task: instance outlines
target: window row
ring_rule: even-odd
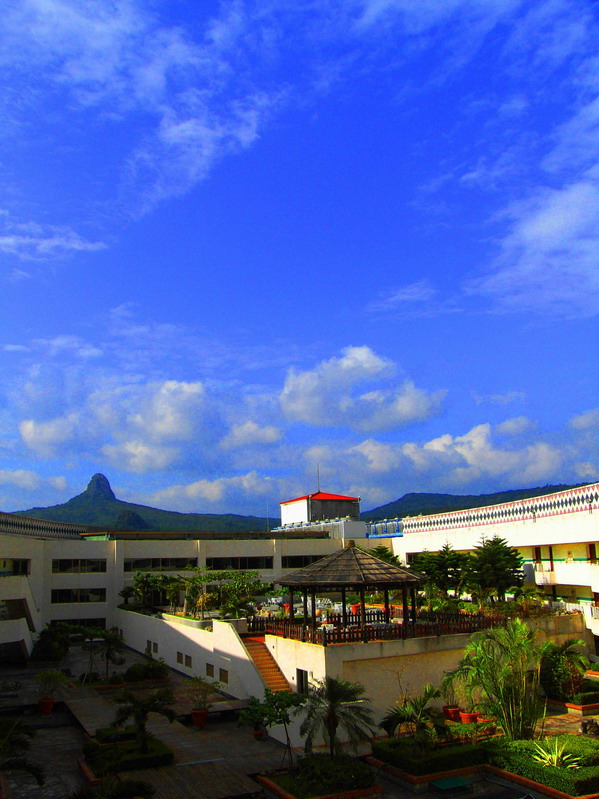
[[[11,576],[16,575],[28,575],[30,572],[30,560],[26,559],[10,559],[0,558],[0,574]]]
[[[165,571],[190,570],[197,567],[197,558],[140,558],[136,559],[124,559],[124,572],[147,571]]]
[[[288,556],[282,556],[282,568],[302,568],[309,565],[314,562],[321,559],[323,555],[292,555]]]
[[[51,604],[75,603],[102,602],[106,601],[106,588],[64,588],[62,589],[52,589],[51,594]]]
[[[206,565],[208,569],[223,570],[240,570],[273,569],[273,556],[257,556],[245,557],[214,557],[206,559]]]
[[[106,572],[106,559],[54,559],[52,562],[52,573],[102,573]]]

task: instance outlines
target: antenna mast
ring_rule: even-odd
[[[317,466],[317,492],[320,493],[320,467],[318,463]]]

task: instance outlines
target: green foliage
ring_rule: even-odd
[[[145,664],[141,663],[134,663],[129,666],[125,672],[124,677],[126,682],[138,682],[146,679],[146,668]]]
[[[296,770],[290,775],[282,775],[276,778],[277,783],[300,799],[305,799],[326,794],[347,791],[359,788],[367,788],[375,785],[375,772],[369,765],[358,759],[345,755],[341,755],[334,758],[327,754],[313,754],[302,758],[298,761]]]
[[[136,736],[137,730],[134,724],[123,728],[119,728],[112,726],[97,729],[95,735],[96,740],[100,743],[109,743],[128,740],[134,740]]]
[[[124,681],[133,683],[148,680],[162,680],[168,678],[170,671],[169,667],[162,659],[156,660],[150,659],[143,663],[135,663],[130,665],[124,673]]]
[[[599,744],[595,741],[572,735],[562,735],[555,738],[558,742],[558,747],[564,744],[569,752],[580,759],[580,768],[572,769],[562,766],[549,768],[534,760],[535,743],[531,741],[516,741],[510,742],[503,739],[495,739],[486,743],[489,762],[493,765],[571,795],[590,794],[599,792]]]
[[[579,649],[584,646],[584,642],[579,639],[572,638],[559,645],[549,641],[544,647],[540,666],[540,683],[547,696],[562,701],[572,701],[574,694],[582,692],[584,684],[584,674],[589,665],[589,661]]]
[[[401,562],[398,556],[394,554],[390,548],[381,544],[367,551],[372,555],[387,563],[397,566],[401,566]]]
[[[536,643],[535,635],[523,621],[516,619],[508,621],[506,627],[497,627],[475,633],[464,651],[464,655],[456,669],[446,675],[443,682],[465,686],[467,694],[472,698],[478,695],[478,704],[486,715],[496,718],[507,739],[513,740],[533,737],[541,710],[538,694],[539,678],[539,665],[543,647]]]
[[[487,599],[495,595],[501,600],[505,600],[505,593],[511,586],[520,586],[523,581],[523,575],[522,568],[523,560],[517,549],[510,547],[506,541],[497,535],[488,540],[483,540],[474,550],[468,561],[465,577],[465,584],[478,599],[481,604]]]
[[[95,775],[101,776],[118,771],[123,771],[157,767],[172,764],[174,757],[172,750],[163,743],[155,739],[150,739],[145,752],[140,752],[135,742],[125,742],[109,747],[101,747],[96,743],[89,741],[84,744],[83,750],[86,759]]]
[[[580,767],[581,762],[579,757],[577,757],[570,752],[566,752],[566,742],[560,743],[558,739],[554,738],[552,742],[548,742],[542,743],[534,742],[534,747],[533,760],[540,763],[545,767],[576,769]]]
[[[464,744],[436,749],[423,750],[419,740],[413,737],[404,737],[372,742],[372,750],[375,757],[400,769],[414,775],[433,773],[476,765],[486,762],[486,753],[484,745],[480,743]]]
[[[441,593],[442,597],[446,600],[448,591],[453,591],[459,594],[469,561],[469,555],[457,552],[447,543],[438,553],[424,552],[415,556],[411,565],[417,571],[424,572],[434,587]]]
[[[44,784],[44,774],[42,769],[35,763],[27,758],[24,754],[29,747],[29,739],[34,736],[34,731],[20,718],[0,717],[0,773],[10,773],[19,771],[31,774],[40,786]]]
[[[219,682],[209,680],[203,677],[198,675],[187,680],[184,687],[184,691],[192,705],[192,710],[208,710],[212,705],[210,698],[217,690],[220,686]]]
[[[49,624],[46,628],[41,631],[34,645],[31,655],[31,660],[41,661],[62,660],[66,655],[69,649],[69,635],[66,629],[61,626],[53,624]]]
[[[574,704],[580,705],[593,704],[599,704],[599,691],[583,691],[585,692],[575,693],[569,701]]]
[[[144,754],[147,753],[151,737],[146,728],[149,712],[157,713],[166,717],[171,722],[175,719],[175,714],[171,708],[174,700],[172,693],[169,689],[163,688],[141,697],[126,689],[114,698],[114,702],[119,705],[113,724],[117,727],[122,727],[129,718],[133,719],[137,732],[136,744],[138,751]]]
[[[60,689],[67,684],[68,680],[66,676],[63,672],[54,670],[49,670],[37,674],[34,679],[37,694],[40,699],[52,699],[56,697]]]
[[[340,753],[340,744],[337,737],[337,731],[340,727],[344,729],[351,744],[356,746],[358,742],[371,739],[374,715],[368,704],[369,700],[363,696],[365,688],[359,683],[351,683],[340,678],[327,677],[310,686],[305,705],[306,714],[300,727],[300,734],[305,737],[305,751],[310,752],[316,737],[321,733],[329,749],[331,758]]]
[[[443,718],[435,708],[428,707],[431,701],[441,696],[441,691],[428,682],[423,688],[422,694],[412,697],[405,697],[388,710],[379,726],[386,731],[388,736],[401,731],[402,725],[406,725],[413,734],[419,734],[432,728],[436,729],[445,726]]]

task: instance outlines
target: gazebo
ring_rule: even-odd
[[[278,584],[289,589],[290,597],[290,622],[294,620],[294,592],[301,592],[303,597],[304,620],[308,618],[308,594],[311,598],[312,613],[311,622],[313,633],[316,627],[315,601],[317,592],[340,592],[342,601],[342,625],[347,628],[348,618],[346,603],[346,594],[348,590],[360,595],[360,623],[363,628],[367,625],[365,605],[365,590],[383,591],[384,599],[384,620],[387,625],[390,620],[389,590],[401,590],[403,609],[403,623],[414,623],[416,619],[416,589],[424,583],[426,579],[424,575],[384,561],[357,547],[353,540],[348,540],[344,548],[278,580]],[[408,604],[408,591],[412,600]]]

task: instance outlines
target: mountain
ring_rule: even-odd
[[[363,521],[375,521],[399,517],[419,515],[427,515],[515,501],[570,489],[584,484],[575,485],[550,485],[535,488],[510,490],[488,494],[474,495],[460,495],[425,493],[408,493],[399,499],[360,514]]]
[[[14,512],[19,515],[48,520],[84,524],[95,526],[108,530],[138,530],[180,532],[231,532],[262,531],[267,530],[267,519],[258,517],[227,514],[179,513],[126,502],[117,499],[107,478],[101,474],[96,474],[91,479],[85,491],[62,504],[44,508],[36,508]],[[279,519],[270,519],[270,527],[279,523]]]

